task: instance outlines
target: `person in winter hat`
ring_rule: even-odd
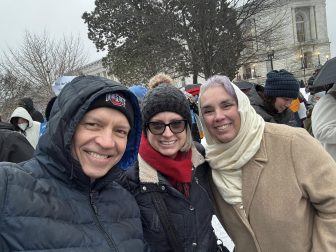
[[[200,143],[203,136],[201,125],[199,122],[198,115],[198,110],[195,99],[192,95],[185,91],[183,91],[183,93],[186,97],[189,103],[190,110],[192,121],[191,128],[193,140],[198,142]],[[173,79],[168,75],[164,73],[159,73],[157,74],[151,78],[148,85],[150,89],[152,89],[160,85],[161,84],[167,84],[174,85],[175,83]]]
[[[22,107],[17,107],[13,112],[10,117],[10,123],[14,126],[15,130],[19,132],[25,136],[35,150],[39,140],[41,123],[33,120],[32,118],[26,109]]]
[[[19,106],[25,108],[31,116],[33,120],[38,122],[43,123],[44,121],[43,115],[37,110],[34,107],[33,100],[29,97],[25,97],[21,99],[20,99],[18,103]]]
[[[212,76],[202,85],[199,99],[200,115],[204,128],[206,143],[206,158],[211,168],[209,176],[217,216],[235,244],[235,252],[287,252],[336,251],[336,243],[334,238],[336,234],[336,163],[316,139],[309,135],[305,129],[279,124],[265,122],[250,104],[249,100],[245,94],[225,76]]]
[[[144,236],[152,251],[216,251],[216,241],[211,224],[213,212],[210,197],[204,188],[208,186],[204,176],[208,168],[203,156],[194,145],[191,134],[191,115],[188,101],[182,92],[171,84],[161,83],[147,93],[142,102],[143,133],[141,140],[137,164],[129,172],[129,181],[140,208],[143,224]],[[163,222],[163,214],[168,214],[167,222]],[[161,206],[168,209],[161,211]],[[170,229],[170,232],[165,232]]]
[[[266,82],[264,87],[260,85],[256,85],[252,88],[248,94],[251,104],[259,115],[267,122],[271,122],[276,123],[285,124],[297,127],[293,112],[289,108],[291,104],[292,100],[298,98],[299,94],[299,83],[292,74],[287,71],[282,69],[283,70],[274,70],[268,73],[267,76]]]
[[[26,137],[16,131],[15,130],[13,125],[9,123],[5,122],[0,122],[0,163],[5,161],[10,162],[17,163],[28,160],[33,157],[34,149],[28,141]]]
[[[148,246],[144,243],[139,209],[133,196],[125,188],[124,172],[136,161],[141,134],[141,116],[137,98],[124,86],[116,82],[96,76],[81,76],[74,79],[62,89],[52,109],[49,123],[45,133],[41,137],[33,158],[21,164],[0,163],[0,251],[59,251],[70,252],[75,250],[91,252],[102,251],[148,251]]]

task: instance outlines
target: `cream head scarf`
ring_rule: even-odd
[[[225,76],[215,76],[210,79],[201,88],[199,103],[200,116],[204,129],[205,138],[207,143],[206,150],[206,159],[209,163],[212,169],[213,180],[222,197],[227,203],[232,204],[242,203],[242,168],[256,153],[259,150],[261,142],[265,124],[264,120],[258,115],[250,104],[248,97],[235,85],[231,83],[229,79]],[[207,89],[213,87],[206,84],[213,81],[217,78],[221,79],[233,86],[238,102],[238,110],[240,115],[241,123],[240,129],[238,135],[230,142],[226,143],[222,143],[210,135],[209,131],[207,130],[201,110],[202,105],[201,100],[202,96]],[[223,86],[219,82],[217,86]]]

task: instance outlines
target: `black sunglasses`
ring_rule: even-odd
[[[177,121],[173,121],[167,124],[166,124],[162,122],[150,122],[146,123],[146,126],[153,135],[162,135],[165,130],[167,126],[168,126],[171,131],[172,132],[176,134],[184,131],[186,127],[187,120],[175,120]]]

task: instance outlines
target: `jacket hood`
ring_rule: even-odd
[[[91,103],[99,96],[106,93],[118,91],[122,93],[130,99],[134,112],[134,125],[129,135],[125,153],[120,161],[115,166],[122,170],[126,170],[136,161],[141,135],[141,116],[139,107],[136,96],[125,87],[118,83],[107,79],[95,76],[81,76],[74,79],[63,88],[56,100],[53,106],[47,128],[45,134],[41,136],[36,152],[36,158],[46,167],[54,166],[58,170],[71,176],[77,176],[86,177],[82,171],[79,162],[73,158],[71,153],[72,139],[77,126],[87,111]]]
[[[251,89],[248,95],[251,105],[262,106],[262,107],[264,106],[264,102],[262,98],[259,96],[258,91],[259,91],[263,92],[264,88],[263,86],[259,85],[254,85]]]
[[[16,117],[20,117],[27,120],[29,122],[28,125],[29,128],[33,126],[33,120],[31,116],[25,108],[21,107],[17,107],[13,112],[10,118],[11,123],[12,122],[12,118]]]
[[[9,123],[5,122],[0,122],[0,131],[1,129],[14,131],[15,130],[13,125]]]
[[[264,100],[259,94],[259,92],[263,93],[264,91],[264,87],[260,85],[254,85],[253,87],[248,94],[249,99],[251,104],[254,108],[259,107],[268,114],[272,116],[276,115],[278,113],[274,107],[266,102]]]

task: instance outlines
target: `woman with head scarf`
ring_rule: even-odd
[[[202,85],[200,94],[199,105],[207,144],[206,149],[206,158],[212,170],[210,180],[215,202],[217,216],[234,242],[236,252],[283,252],[336,251],[335,237],[336,233],[336,165],[331,157],[316,140],[309,135],[304,129],[291,127],[284,125],[265,122],[256,112],[251,105],[246,95],[225,76],[213,76]]]

